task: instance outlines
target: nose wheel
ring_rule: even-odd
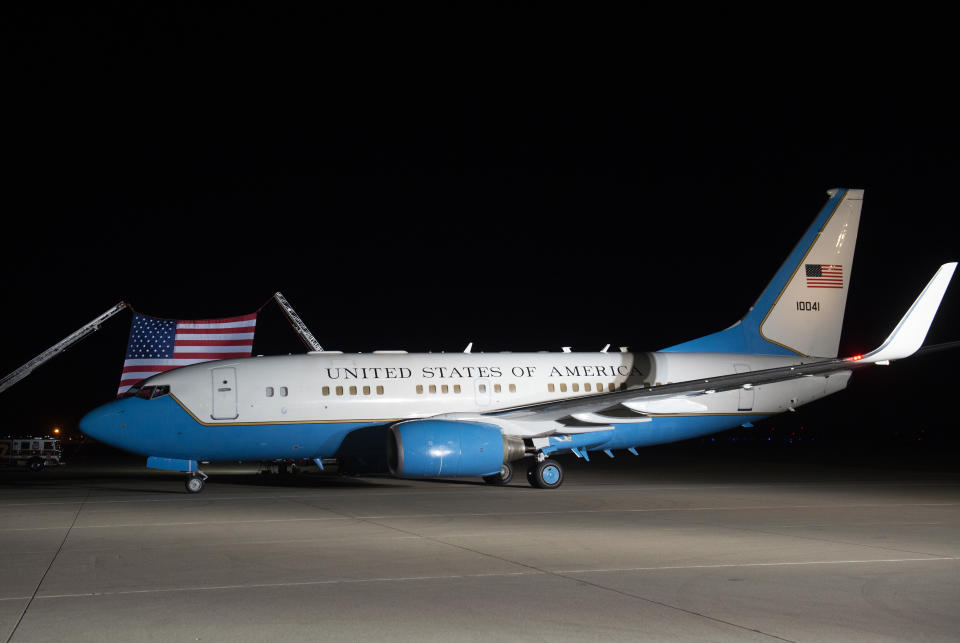
[[[192,494],[199,493],[204,489],[206,480],[208,476],[198,471],[187,478],[185,485],[187,492]]]
[[[534,463],[527,472],[527,479],[530,485],[536,488],[547,489],[554,489],[559,487],[562,483],[564,475],[562,466],[556,460],[548,459]]]

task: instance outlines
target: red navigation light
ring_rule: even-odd
[[[852,361],[858,361],[864,358],[862,354],[858,354],[853,356],[849,359]]]

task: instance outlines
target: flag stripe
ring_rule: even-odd
[[[217,339],[195,340],[194,339],[186,340],[177,339],[175,343],[175,348],[179,348],[185,346],[242,346],[250,349],[252,342],[252,338],[250,339]]]
[[[192,339],[217,338],[227,336],[231,338],[244,338],[253,339],[255,329],[251,327],[243,327],[241,328],[231,328],[218,330],[217,332],[211,332],[211,329],[186,329],[178,328],[176,334],[177,338],[183,337]]]
[[[165,365],[170,365],[176,367],[189,365],[201,362],[206,360],[192,358],[184,359],[179,359],[168,358],[164,359],[129,359],[125,360],[124,364],[134,366]]]
[[[244,324],[242,325],[220,327],[205,325],[193,325],[185,326],[181,325],[177,326],[177,332],[183,334],[234,333],[249,333],[255,331],[255,325]]]
[[[218,323],[213,321],[200,321],[196,322],[178,322],[177,329],[222,329],[246,327],[251,328],[255,326],[255,322],[247,321],[239,321]]]
[[[205,353],[185,353],[182,355],[189,355],[193,357],[202,358],[198,361],[204,361],[224,359],[232,359],[240,357],[249,357],[250,353],[249,352],[243,353],[210,352],[209,352]]]
[[[228,353],[232,354],[241,353],[250,354],[250,344],[240,346],[207,344],[182,346],[178,343],[175,347],[174,352],[174,357],[180,357],[191,356],[196,353]]]

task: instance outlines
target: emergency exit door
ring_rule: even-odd
[[[491,401],[491,386],[489,378],[479,378],[474,381],[476,402],[478,406],[488,406]]]
[[[215,368],[211,371],[212,383],[212,409],[211,418],[221,420],[236,419],[238,415],[238,403],[236,381],[236,369],[231,367]]]

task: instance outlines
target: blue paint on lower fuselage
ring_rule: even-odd
[[[390,421],[357,421],[272,424],[201,424],[170,395],[152,400],[130,398],[113,401],[90,412],[80,422],[80,429],[88,435],[117,447],[142,455],[200,461],[260,460],[334,457],[348,434],[357,429],[385,424]],[[570,446],[582,446],[591,451],[649,446],[688,439],[714,433],[760,419],[758,415],[690,415],[686,416],[656,416],[650,422],[614,425],[616,430],[571,436]],[[559,440],[550,451],[562,453],[570,448]]]
[[[240,423],[201,424],[170,396],[150,400],[131,398],[116,400],[91,411],[80,422],[80,430],[86,434],[114,446],[143,455],[202,461],[227,460],[260,460],[332,457],[348,434],[355,429],[383,424],[375,421],[257,424]]]

